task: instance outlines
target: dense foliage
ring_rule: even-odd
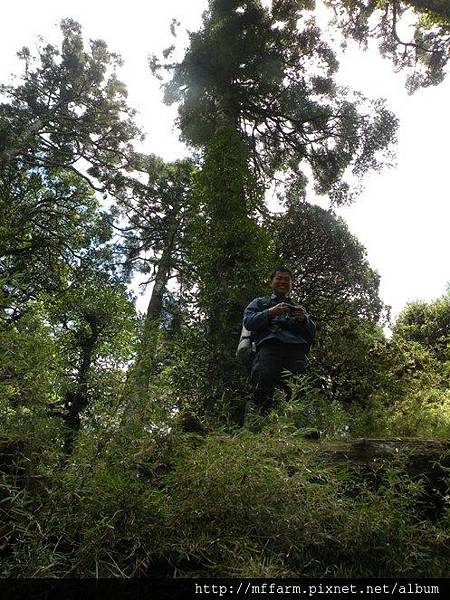
[[[204,14],[202,30],[190,34],[190,44],[181,63],[159,62],[155,56],[151,61],[152,70],[159,75],[164,68],[172,76],[164,85],[166,103],[178,103],[178,123],[183,139],[195,147],[204,147],[222,125],[238,130],[249,149],[253,167],[261,179],[270,179],[278,170],[304,183],[311,174],[317,192],[327,194],[337,203],[345,202],[355,191],[350,189],[349,175],[360,177],[369,170],[380,168],[390,157],[391,146],[397,127],[397,119],[386,107],[383,99],[367,100],[362,94],[339,86],[334,79],[339,65],[336,57],[317,25],[312,14],[302,12],[303,8],[312,9],[312,1],[275,3],[271,12],[257,0],[211,0],[208,11]]]
[[[450,32],[450,6],[447,0],[324,0],[325,4],[333,10],[335,17],[335,22],[345,35],[354,39],[365,47],[372,38],[379,42],[379,48],[382,55],[390,58],[397,69],[406,69],[408,75],[406,84],[410,94],[421,87],[439,84],[444,79],[449,58]],[[413,34],[408,33],[412,30]]]
[[[448,525],[443,452],[435,457],[436,485],[419,472],[412,475],[407,455],[363,469],[330,461],[333,451],[356,436],[422,436],[446,439],[450,435],[449,297],[407,305],[387,337],[384,331],[389,311],[379,297],[379,277],[369,264],[364,248],[336,214],[309,202],[307,179],[335,205],[351,199],[361,176],[389,161],[397,121],[381,100],[371,101],[334,83],[338,62],[310,14],[314,2],[274,2],[271,10],[256,0],[210,0],[200,31],[190,34],[190,44],[181,63],[163,63],[170,74],[164,85],[167,102],[178,102],[180,135],[196,150],[189,159],[167,163],[158,157],[134,152],[133,143],[141,138],[116,70],[121,60],[99,40],[86,47],[79,23],[62,21],[62,47],[39,44],[36,57],[23,48],[24,73],[18,84],[1,86],[0,131],[0,551],[1,576],[33,577],[252,576],[444,576]],[[241,427],[244,406],[250,392],[247,374],[234,358],[244,306],[255,296],[269,294],[267,276],[281,262],[293,271],[293,299],[306,304],[317,324],[317,340],[311,351],[309,375],[291,382],[291,399],[278,392],[273,413],[256,423],[257,433]],[[137,314],[129,284],[136,271],[152,289],[146,314]],[[270,214],[264,194],[277,177],[282,183],[283,212]],[[318,429],[323,441],[313,443],[302,438],[307,428]],[[158,74],[164,65],[153,57],[151,67]]]

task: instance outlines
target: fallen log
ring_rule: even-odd
[[[449,497],[450,447],[450,442],[431,439],[410,438],[406,439],[361,438],[345,441],[325,441],[319,453],[326,462],[344,466],[355,470],[355,475],[370,483],[375,489],[382,479],[382,475],[389,466],[394,466],[399,473],[403,473],[413,479],[421,479],[423,483],[423,493],[424,511],[427,517],[433,519],[439,518],[442,514]]]

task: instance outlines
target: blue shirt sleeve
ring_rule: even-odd
[[[252,332],[256,332],[261,329],[268,326],[270,322],[270,318],[269,316],[268,309],[264,310],[261,304],[261,299],[256,297],[247,307],[244,312],[244,316],[243,323],[246,328],[247,329]]]

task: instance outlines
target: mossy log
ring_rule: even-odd
[[[449,493],[450,451],[450,442],[430,439],[397,439],[364,438],[337,442],[324,442],[319,453],[327,463],[341,464],[345,468],[353,468],[357,476],[376,488],[382,479],[381,475],[390,465],[395,466],[397,472],[403,473],[413,479],[420,479],[423,483],[423,500],[426,516],[432,520],[437,519],[442,515]]]
[[[323,455],[332,460],[349,462],[355,466],[372,466],[392,460],[403,460],[410,475],[430,474],[438,462],[441,467],[450,467],[450,442],[430,439],[421,439],[413,438],[407,439],[362,438],[345,441],[325,442],[322,451]]]

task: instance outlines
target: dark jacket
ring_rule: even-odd
[[[278,298],[273,294],[270,298],[264,297],[256,298],[245,308],[243,325],[253,334],[253,338],[257,346],[266,341],[271,339],[275,339],[288,344],[304,344],[306,353],[308,352],[314,338],[316,326],[313,320],[308,316],[303,320],[298,320],[289,315],[283,316],[270,317],[268,313],[268,309],[277,304],[283,302],[294,305],[294,302],[289,298]]]

